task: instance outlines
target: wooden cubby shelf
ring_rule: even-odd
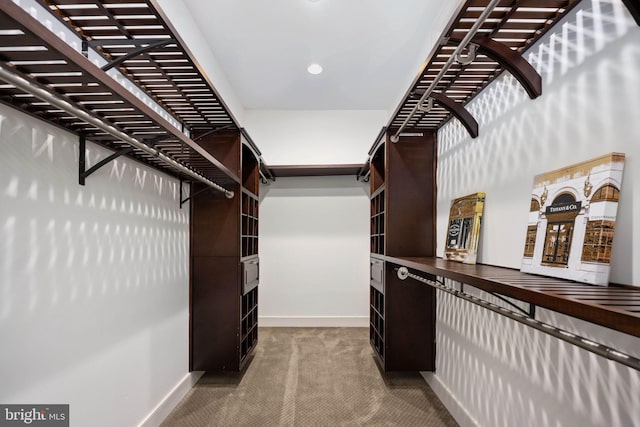
[[[254,288],[242,296],[242,312],[241,324],[242,328],[241,335],[241,350],[240,355],[242,362],[255,346],[257,342],[258,333],[257,329],[258,325],[258,297],[257,288]]]
[[[370,291],[371,298],[370,305],[370,338],[371,344],[375,351],[381,362],[384,363],[384,294],[371,286]]]
[[[242,210],[241,214],[242,228],[241,239],[242,251],[241,255],[243,258],[256,255],[258,254],[258,208],[259,202],[257,197],[250,193],[243,190],[242,197]]]
[[[384,189],[382,186],[372,194],[371,199],[371,252],[377,254],[385,254],[385,249],[384,245],[385,241],[385,194]]]

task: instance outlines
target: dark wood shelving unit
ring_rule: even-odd
[[[384,294],[374,287],[371,287],[370,292],[370,341],[372,346],[381,360],[384,360]]]
[[[370,311],[370,342],[383,371],[427,371],[435,369],[435,292],[427,287],[401,281],[395,277],[392,264],[385,262],[386,255],[400,256],[418,253],[433,256],[435,252],[435,207],[433,202],[435,190],[435,135],[431,132],[421,132],[409,137],[402,137],[398,143],[393,144],[385,134],[371,154],[369,172],[371,208]]]
[[[358,173],[358,178],[369,179],[371,200],[370,237],[371,250],[370,331],[371,344],[384,370],[433,370],[435,366],[435,289],[418,283],[402,282],[395,273],[398,264],[393,261],[405,257],[435,257],[436,133],[450,118],[457,117],[473,137],[478,136],[478,124],[464,106],[490,82],[506,69],[515,75],[533,99],[540,94],[540,76],[522,57],[522,53],[573,7],[579,0],[561,0],[545,2],[544,8],[534,8],[539,2],[528,1],[505,4],[489,12],[489,19],[481,23],[478,34],[473,39],[480,53],[469,62],[449,61],[462,37],[490,4],[489,0],[468,0],[460,6],[420,72],[369,151],[369,161]],[[445,71],[448,77],[440,78]]]
[[[244,367],[258,340],[258,293],[259,271],[258,244],[258,220],[259,160],[255,153],[246,143],[241,132],[229,131],[202,137],[200,145],[225,163],[230,170],[237,171],[240,181],[233,190],[236,195],[230,199],[220,194],[209,191],[195,195],[191,202],[191,348],[190,370],[223,371],[239,371]],[[204,187],[194,183],[191,194],[195,194]]]

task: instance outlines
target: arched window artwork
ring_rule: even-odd
[[[593,195],[591,199],[591,203],[603,201],[607,201],[618,202],[619,200],[619,196],[620,190],[612,184],[605,184],[596,191]]]
[[[535,212],[540,210],[540,203],[534,198],[532,198],[531,201],[530,208],[530,212]]]
[[[537,225],[530,225],[527,229],[527,234],[525,244],[524,257],[533,257],[534,254],[535,244],[537,233]]]
[[[562,193],[556,197],[553,201],[552,205],[557,205],[571,203],[576,201],[575,197],[572,194],[568,193]]]
[[[554,214],[547,213],[547,226],[542,261],[544,264],[552,266],[567,266],[571,247],[571,240],[573,235],[574,223],[577,212],[574,212],[572,206],[579,207],[574,196],[568,193],[562,193],[555,198],[551,206],[551,212],[558,212]]]
[[[595,220],[593,221],[588,221],[586,228],[581,260],[585,262],[609,263],[611,258],[611,252],[615,225],[615,221],[607,220]]]
[[[529,195],[530,209],[527,213],[527,228],[521,267],[522,272],[559,277],[576,281],[607,286],[612,252],[613,235],[616,221],[618,200],[622,196],[620,191],[625,157],[621,152],[608,154],[539,174],[534,177],[532,191]]]
[[[533,257],[534,252],[538,226],[536,225],[530,225],[527,229],[527,234],[525,243],[524,256],[529,258]],[[530,212],[539,212],[541,208],[540,203],[536,198],[531,198],[530,207]]]
[[[607,219],[589,220],[586,227],[581,260],[585,262],[603,263],[608,264],[611,258],[611,253],[613,238],[615,227],[615,221]],[[591,203],[604,202],[609,202],[618,203],[620,190],[612,184],[608,183],[599,188],[593,195],[591,199]]]

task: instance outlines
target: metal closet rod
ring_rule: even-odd
[[[76,107],[67,101],[55,96],[47,90],[36,85],[12,71],[2,64],[0,64],[0,78],[13,85],[17,88],[34,96],[86,122],[95,126],[113,136],[153,156],[190,177],[211,187],[225,194],[226,198],[234,198],[234,192],[226,189],[220,185],[199,174],[161,152],[139,141],[100,119],[91,115],[85,111]]]
[[[433,287],[437,289],[480,306],[484,308],[519,322],[569,343],[608,359],[622,364],[633,369],[640,371],[640,359],[599,343],[593,341],[536,319],[505,308],[468,294],[448,287],[443,284],[434,281],[409,272],[406,267],[398,267],[397,274],[399,279],[404,280],[409,277]]]
[[[420,108],[424,101],[428,98],[435,88],[436,86],[449,69],[449,68],[467,46],[473,37],[475,36],[482,25],[496,6],[498,5],[501,0],[492,0],[487,6],[466,35],[451,55],[447,61],[428,88],[426,90],[397,131],[391,137],[391,141],[395,143],[399,141],[399,136],[412,118]]]

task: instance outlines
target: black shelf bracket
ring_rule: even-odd
[[[177,44],[176,40],[171,38],[159,41],[155,40],[134,39],[120,40],[116,43],[113,41],[109,41],[101,40],[97,41],[93,40],[88,42],[88,45],[93,47],[106,44],[123,44],[139,46],[138,48],[108,63],[101,67],[104,72],[124,62],[145,52],[171,44]]]
[[[488,292],[493,296],[505,303],[517,311],[523,314],[532,318],[535,318],[535,305],[530,303],[529,304],[529,310],[526,310],[515,304],[513,302],[499,294],[495,292]]]
[[[102,167],[119,157],[130,153],[134,150],[134,146],[125,147],[117,151],[103,159],[90,168],[86,169],[86,134],[79,134],[79,184],[84,186],[88,177]],[[151,147],[169,136],[161,135],[144,143]]]
[[[511,307],[522,314],[531,318],[535,318],[536,310],[536,305],[529,303],[528,311],[515,304],[510,300],[501,295],[496,292],[487,292],[490,294]],[[459,292],[463,294],[465,293],[465,282],[458,282],[459,286]],[[446,285],[443,278],[436,278],[435,281],[441,286],[446,287]]]
[[[127,154],[133,151],[134,147],[126,147],[119,150],[107,157],[103,159],[90,168],[86,170],[86,136],[82,133],[79,137],[79,185],[85,186],[86,178],[108,163],[123,155]]]

